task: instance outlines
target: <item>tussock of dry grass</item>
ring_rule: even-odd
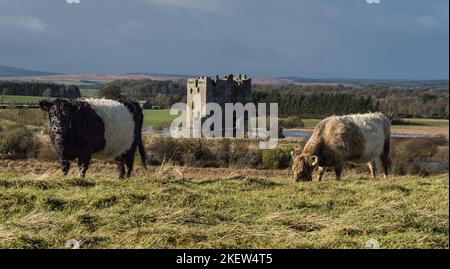
[[[64,178],[53,163],[29,163],[20,170],[22,163],[16,162],[0,172],[0,248],[64,248],[67,240],[74,239],[80,241],[82,248],[364,248],[366,240],[377,239],[383,248],[448,248],[449,231],[448,196],[448,175],[423,178],[403,177],[373,180],[363,176],[348,176],[342,181],[326,180],[322,182],[292,182],[287,171],[266,171],[260,174],[248,169],[230,171],[225,169],[191,169],[184,167],[175,167],[167,163],[160,167],[155,167],[146,172],[139,168],[131,180],[117,180],[114,165],[99,165],[95,163],[86,180],[78,179],[75,172]]]

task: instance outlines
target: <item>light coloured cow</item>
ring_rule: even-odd
[[[374,179],[376,176],[376,160],[379,159],[381,163],[385,177],[387,177],[389,168],[391,163],[389,154],[390,146],[390,122],[382,113],[370,113],[366,114],[359,114],[340,116],[332,116],[321,121],[317,126],[300,154],[293,154],[293,166],[292,168],[296,182],[300,180],[308,181],[312,180],[312,173],[318,167],[318,174],[317,179],[321,181],[324,171],[324,167],[334,167],[337,180],[340,180],[344,162],[361,163],[367,163]]]

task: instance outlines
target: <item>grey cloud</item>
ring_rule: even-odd
[[[0,17],[0,28],[4,31],[12,30],[15,31],[27,31],[36,33],[45,31],[45,25],[40,19],[33,16],[25,15],[4,15]]]
[[[336,1],[332,0],[266,0],[134,0],[130,1],[112,0],[81,1],[75,5],[67,5],[64,0],[18,0],[12,1],[0,0],[0,18],[17,14],[40,21],[42,27],[30,28],[30,20],[0,20],[0,64],[19,66],[58,72],[95,72],[106,73],[139,72],[192,74],[224,74],[232,72],[244,72],[256,76],[352,77],[381,78],[448,78],[448,0],[386,0],[378,4],[368,5],[365,0]]]

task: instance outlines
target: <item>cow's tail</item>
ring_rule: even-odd
[[[142,164],[145,170],[146,168],[147,170],[146,162],[147,164],[146,155],[146,154],[142,139],[141,135],[139,135],[138,148]]]
[[[384,167],[382,168],[385,170],[385,174],[386,176],[388,171],[392,166],[392,160],[390,156],[390,148],[391,128],[391,122],[387,119],[386,118],[384,129],[385,138],[383,148],[383,154],[380,156],[381,158],[382,163]]]
[[[143,142],[142,137],[143,116],[143,113],[141,107],[136,103],[139,119],[139,132],[135,135],[137,135],[138,149],[142,164],[143,168],[146,169],[147,169],[147,165],[146,167],[147,162],[146,153]]]
[[[140,106],[137,102],[131,102],[122,102],[130,111],[133,115],[133,116],[135,123],[135,128],[134,132],[135,142],[137,145],[143,168],[147,170],[146,162],[147,164],[145,149],[143,143],[142,136],[143,118],[143,114],[142,110]]]

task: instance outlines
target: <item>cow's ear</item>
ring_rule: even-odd
[[[43,100],[39,102],[39,107],[43,110],[48,112],[53,104],[53,103],[46,100]]]
[[[318,164],[319,160],[318,156],[314,155],[310,157],[309,156],[309,161],[312,166],[316,166]]]

